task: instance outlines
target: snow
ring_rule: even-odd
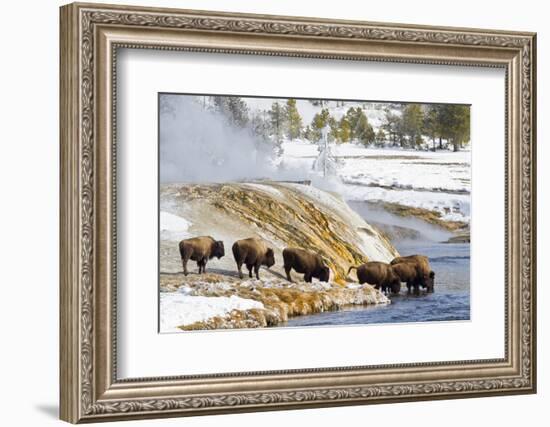
[[[282,196],[281,192],[272,186],[259,183],[245,183],[244,185],[260,191],[275,197],[282,197]]]
[[[190,237],[188,230],[192,224],[187,220],[179,216],[169,213],[170,212],[160,211],[160,227],[161,237],[165,240],[169,240],[178,241],[184,238]]]
[[[434,152],[417,150],[408,150],[393,148],[369,148],[353,143],[331,144],[331,151],[336,161],[336,175],[342,183],[335,190],[347,200],[358,201],[379,201],[392,203],[439,212],[444,220],[470,222],[471,160],[471,153],[468,149],[457,152],[443,150]],[[287,142],[283,143],[283,162],[294,167],[310,170],[318,154],[318,146],[304,141]]]
[[[201,321],[205,321],[216,316],[224,316],[235,310],[263,309],[264,305],[260,302],[243,298],[233,295],[229,297],[212,297],[196,296],[190,295],[190,288],[183,287],[183,291],[173,292],[160,292],[160,332],[182,332],[177,326],[187,325]]]

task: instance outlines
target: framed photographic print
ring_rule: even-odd
[[[536,392],[535,122],[536,34],[529,33],[87,4],[73,4],[61,7],[61,347],[60,352],[61,418],[72,423],[82,422],[529,393]]]

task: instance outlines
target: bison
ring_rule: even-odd
[[[211,236],[201,236],[182,240],[179,244],[179,249],[182,262],[184,275],[188,275],[187,263],[190,259],[197,262],[199,269],[199,274],[206,272],[206,265],[208,261],[214,257],[219,259],[225,255],[224,246],[223,242],[214,240]]]
[[[426,289],[428,293],[434,293],[435,273],[430,266],[428,257],[421,255],[409,255],[411,256],[397,257],[390,262],[394,266],[398,264],[406,263],[414,266],[416,273],[416,279],[412,285],[415,289],[415,293],[419,293],[419,287],[421,286]],[[410,291],[409,283],[407,284],[408,287]]]
[[[298,273],[303,273],[305,282],[311,283],[313,278],[317,278],[323,282],[329,282],[330,270],[325,264],[322,258],[317,254],[312,253],[302,249],[294,248],[285,248],[282,253],[284,262],[284,267],[288,281],[292,282],[290,272],[293,268]]]
[[[237,266],[240,278],[243,279],[242,266],[244,263],[249,271],[249,277],[252,278],[252,270],[253,268],[257,279],[259,279],[259,270],[261,265],[267,266],[269,268],[275,264],[274,253],[273,249],[267,246],[263,239],[253,237],[237,241],[232,245],[232,250]]]
[[[373,285],[377,289],[381,289],[385,294],[389,289],[393,293],[399,293],[401,286],[401,280],[394,271],[392,266],[386,263],[373,261],[357,266],[350,267],[348,271],[348,276],[352,269],[356,269],[357,277],[360,284],[367,283]]]
[[[416,267],[413,263],[409,262],[403,262],[392,265],[393,270],[400,279],[401,282],[405,282],[409,293],[411,293],[411,289],[414,288],[415,294],[419,294],[419,290],[420,282],[417,271]]]

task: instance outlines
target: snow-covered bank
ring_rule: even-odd
[[[180,332],[179,326],[186,326],[218,316],[225,316],[235,310],[263,309],[263,304],[254,300],[241,298],[234,295],[229,296],[211,297],[189,295],[184,292],[160,292],[160,309],[161,313],[160,322],[160,332]]]

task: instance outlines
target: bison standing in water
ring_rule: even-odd
[[[367,283],[373,285],[376,289],[380,289],[384,292],[390,290],[394,293],[399,293],[401,286],[401,281],[397,274],[394,271],[391,265],[386,263],[373,261],[374,262],[368,262],[359,266],[353,266],[348,269],[348,276],[352,269],[356,269],[359,282],[361,284]]]
[[[181,240],[179,244],[179,249],[183,267],[184,275],[188,275],[187,263],[190,259],[197,262],[199,269],[199,274],[206,272],[206,265],[208,261],[214,257],[219,259],[225,255],[224,246],[223,241],[215,241],[210,235]]]
[[[409,293],[411,293],[411,289],[414,288],[414,293],[419,294],[420,281],[418,277],[417,270],[414,264],[410,262],[400,262],[402,263],[397,263],[392,266],[394,271],[400,279],[401,282],[405,282]]]
[[[313,278],[317,278],[323,282],[328,282],[330,277],[330,269],[325,264],[321,256],[302,249],[294,248],[285,248],[282,253],[284,262],[284,267],[288,281],[292,282],[290,272],[293,268],[298,273],[303,273],[305,282],[311,283]]]
[[[421,255],[412,255],[408,256],[394,258],[390,263],[395,267],[401,264],[405,264],[414,267],[416,274],[415,280],[406,280],[411,277],[410,268],[405,266],[397,267],[397,272],[403,272],[402,281],[407,282],[407,286],[410,292],[411,287],[414,287],[416,295],[419,293],[419,287],[421,286],[426,289],[429,294],[434,292],[435,273],[431,269],[428,257]]]
[[[267,245],[262,239],[255,237],[236,241],[232,246],[232,250],[237,266],[240,278],[243,279],[242,266],[244,263],[249,271],[249,277],[252,278],[252,268],[254,270],[256,277],[259,281],[259,270],[262,265],[266,266],[269,268],[275,264],[273,249],[267,246]]]

